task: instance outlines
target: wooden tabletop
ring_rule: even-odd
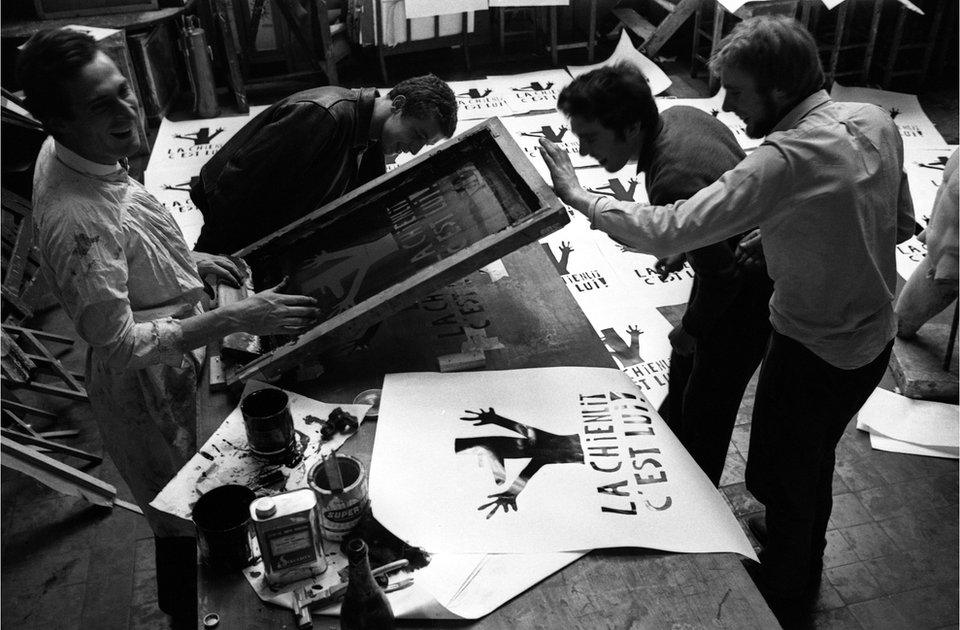
[[[385,373],[438,370],[436,356],[460,351],[464,325],[482,329],[505,347],[487,352],[487,370],[570,365],[594,367],[615,367],[610,355],[566,288],[541,246],[535,242],[501,259],[509,275],[494,282],[484,273],[476,272],[383,322],[362,348],[344,344],[347,353],[323,361],[324,373],[315,381],[277,385],[329,403],[350,403],[362,390],[381,387]],[[398,625],[411,628],[468,627],[487,629],[643,627],[647,628],[700,627],[769,629],[779,626],[735,554],[676,554],[637,549],[605,549],[591,552],[476,622],[442,622],[427,620],[404,620]],[[223,628],[296,628],[292,611],[262,603],[240,573],[221,575],[199,568],[199,618],[211,612],[219,614]],[[197,443],[204,443],[238,401],[234,395],[202,393]],[[357,455],[368,465],[377,423],[364,421],[360,431],[342,447],[340,452]],[[337,618],[314,617],[314,628],[339,628]]]

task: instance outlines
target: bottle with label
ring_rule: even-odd
[[[347,555],[349,563],[348,584],[340,614],[340,630],[393,630],[395,617],[387,597],[376,582],[372,574],[369,562],[367,544],[361,539],[357,538],[349,541],[347,545]]]

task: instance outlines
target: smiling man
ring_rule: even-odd
[[[876,386],[885,371],[897,326],[892,305],[897,279],[894,247],[914,234],[913,208],[903,164],[903,143],[895,124],[883,109],[869,104],[833,102],[822,88],[824,79],[814,38],[794,19],[767,16],[744,20],[722,41],[710,67],[720,75],[727,94],[723,108],[742,117],[754,137],[766,136],[764,143],[717,181],[677,204],[649,206],[593,195],[581,189],[566,153],[548,143],[540,142],[559,197],[591,219],[591,224],[641,251],[663,256],[703,246],[760,225],[768,272],[775,285],[770,304],[771,337],[761,368],[754,407],[746,475],[747,488],[766,506],[766,534],[758,584],[782,624],[792,627],[801,622],[819,588],[827,523],[831,512],[835,448],[847,424]]]
[[[195,248],[199,251],[233,252],[266,236],[358,186],[360,161],[369,147],[385,154],[414,153],[453,134],[457,123],[457,99],[447,84],[431,74],[400,81],[386,96],[378,96],[374,89],[351,89],[329,86],[299,92],[276,103],[249,122],[212,157],[192,184],[191,197],[204,216],[204,225]],[[373,174],[383,174],[382,164]]]
[[[148,504],[196,451],[197,388],[204,346],[233,332],[294,334],[315,325],[318,315],[313,298],[278,293],[279,286],[209,312],[203,312],[201,274],[212,273],[235,281],[240,279],[235,264],[223,257],[191,254],[171,213],[128,174],[122,162],[139,148],[137,99],[125,77],[89,35],[66,28],[40,31],[27,42],[17,59],[17,77],[25,92],[27,106],[50,134],[37,157],[32,195],[34,236],[41,274],[88,347],[84,382],[104,446],[156,536],[158,606],[173,616],[174,628],[196,627],[195,549],[192,524],[154,509]]]
[[[738,266],[735,252],[740,239],[740,235],[685,252],[695,276],[687,308],[680,323],[670,332],[671,354],[668,395],[661,410],[668,424],[715,486],[719,484],[743,392],[760,362],[769,334],[767,302],[773,287],[762,268]],[[637,160],[637,173],[644,173],[649,203],[661,205],[688,199],[742,161],[744,154],[730,130],[710,114],[689,106],[674,106],[660,113],[643,74],[631,64],[612,67],[602,67],[574,79],[559,95],[557,108],[569,117],[571,131],[578,136],[581,154],[592,156],[609,172],[619,171],[631,160]],[[679,256],[675,261],[658,260],[658,269],[663,275],[679,268],[684,258]]]

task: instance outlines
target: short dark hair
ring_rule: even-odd
[[[94,60],[99,49],[94,39],[88,34],[67,28],[41,30],[30,38],[19,53],[16,64],[16,77],[25,94],[25,106],[41,121],[53,116],[72,117],[65,88],[65,84],[77,77],[81,69]]]
[[[558,98],[557,108],[568,117],[574,116],[599,122],[603,126],[614,131],[622,138],[629,127],[639,122],[643,130],[655,128],[659,120],[659,112],[646,78],[641,71],[632,64],[622,63],[613,66],[605,66],[591,71],[576,78],[562,90]]]
[[[445,137],[451,137],[455,132],[457,124],[457,104],[456,97],[449,85],[433,74],[428,74],[407,79],[400,82],[388,93],[388,98],[393,99],[399,96],[404,96],[406,100],[401,110],[403,116],[412,116],[419,119],[435,118],[439,123],[441,131]]]
[[[769,92],[775,89],[781,89],[790,100],[798,101],[821,89],[825,80],[816,42],[810,33],[801,24],[791,17],[781,16],[757,16],[740,22],[721,42],[717,51],[710,60],[710,70],[721,75],[724,68],[735,67],[753,77],[760,92]]]

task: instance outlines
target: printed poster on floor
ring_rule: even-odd
[[[488,81],[498,84],[502,93],[506,94],[513,114],[518,115],[538,111],[555,111],[560,91],[572,81],[572,77],[564,70],[556,69],[513,75],[488,76]]]
[[[503,117],[512,115],[513,111],[510,106],[509,94],[504,91],[502,83],[492,82],[485,78],[479,79],[447,82],[456,97],[458,108],[457,112],[458,120],[482,120],[496,116]]]
[[[628,246],[615,241],[600,230],[592,230],[591,234],[610,267],[621,279],[621,286],[644,304],[653,307],[687,302],[692,284],[693,272],[687,263],[678,271],[670,273],[661,279],[655,270],[656,257],[631,250]],[[629,165],[614,174],[600,168],[584,169],[577,173],[582,186],[592,193],[608,195],[620,201],[643,203],[648,202],[642,174],[635,175],[635,165]]]
[[[648,400],[626,375],[615,369],[562,367],[452,374],[424,373],[389,374],[385,379],[370,472],[370,495],[375,517],[400,538],[433,553],[536,553],[627,546],[682,552],[734,552],[754,559],[753,550],[727,504],[667,427]]]
[[[255,106],[245,115],[224,116],[210,119],[194,119],[175,121],[165,118],[161,122],[146,171],[154,171],[170,168],[178,169],[189,168],[200,168],[238,131],[258,114],[267,108],[266,106]]]
[[[521,148],[548,183],[550,182],[548,170],[540,154],[540,139],[544,138],[561,146],[568,154],[574,167],[596,166],[595,159],[580,154],[579,140],[569,127],[569,122],[566,117],[558,112],[510,117],[501,120]]]
[[[582,300],[578,302],[612,358],[621,371],[628,376],[655,408],[659,409],[667,395],[671,347],[668,336],[672,326],[658,310],[638,300],[634,294],[621,290],[615,299],[604,304]]]
[[[199,174],[199,167],[176,169],[162,169],[154,171],[145,171],[144,176],[144,185],[147,190],[156,197],[171,214],[179,227],[189,248],[193,248],[199,236],[204,220],[202,213],[196,207],[190,197],[190,184],[191,178]]]

